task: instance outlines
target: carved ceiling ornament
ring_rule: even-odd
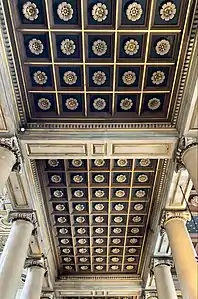
[[[12,169],[12,171],[22,172],[22,158],[21,153],[20,151],[18,142],[16,137],[12,137],[10,138],[0,138],[0,147],[2,147],[6,148],[12,152],[15,156],[16,157],[16,161]]]

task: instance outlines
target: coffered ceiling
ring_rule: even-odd
[[[106,122],[110,121],[141,122],[159,122],[170,121],[173,114],[179,77],[187,43],[187,19],[193,1],[182,0],[166,1],[155,0],[151,1],[141,0],[136,2],[124,0],[115,1],[109,0],[98,1],[92,0],[75,1],[71,0],[64,2],[57,0],[36,1],[29,2],[22,0],[3,1],[10,31],[10,36],[15,56],[24,108],[29,121],[59,120],[69,122],[89,121]]]
[[[124,159],[108,160],[98,159],[92,160],[70,159],[68,160],[37,160],[37,166],[41,184],[44,194],[44,202],[48,217],[57,258],[60,275],[71,274],[99,274],[112,273],[141,275],[146,236],[148,231],[148,226],[149,218],[154,199],[153,196],[157,178],[161,170],[163,160],[145,159]]]

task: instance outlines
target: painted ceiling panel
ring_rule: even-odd
[[[21,85],[24,95],[24,103],[29,121],[60,119],[64,121],[103,121],[154,122],[162,122],[170,120],[174,105],[174,97],[176,92],[177,82],[176,78],[181,66],[186,43],[186,26],[185,19],[187,8],[191,1],[182,0],[164,1],[157,0],[149,1],[144,0],[134,1],[123,0],[115,1],[108,0],[98,1],[92,0],[76,1],[72,0],[64,1],[57,0],[35,1],[13,0],[5,3],[10,26],[10,32],[16,57]]]
[[[162,165],[160,161],[151,159],[138,159],[134,160],[126,159],[106,160],[101,159],[89,160],[76,159],[70,160],[45,160],[37,161],[38,171],[40,175],[41,185],[44,192],[44,201],[48,216],[52,237],[54,241],[54,248],[57,255],[60,275],[80,273],[80,274],[101,273],[127,273],[137,275],[141,274],[142,255],[145,247],[145,238],[147,233],[150,210],[153,202],[153,195],[157,177]]]

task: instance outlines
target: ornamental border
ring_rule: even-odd
[[[9,36],[9,32],[5,16],[3,5],[3,0],[0,0],[0,22],[1,30],[5,48],[8,64],[11,76],[17,104],[18,110],[22,125],[27,126],[28,129],[86,129],[139,129],[150,129],[171,128],[175,128],[177,121],[185,88],[189,67],[197,30],[198,20],[198,0],[195,0],[194,5],[195,8],[190,31],[189,36],[187,50],[185,55],[185,59],[182,67],[181,78],[179,82],[179,88],[177,94],[177,98],[172,120],[172,123],[159,123],[155,124],[147,123],[144,124],[140,123],[103,123],[99,124],[89,123],[49,123],[41,124],[43,123],[27,123],[26,116],[23,107],[23,102],[22,104],[20,85],[18,79],[16,68]]]

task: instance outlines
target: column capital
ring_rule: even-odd
[[[151,260],[151,267],[152,271],[155,267],[162,265],[166,265],[172,267],[174,266],[173,260],[171,258],[167,257],[153,257]]]
[[[41,297],[39,298],[44,299],[54,299],[54,292],[52,291],[53,292],[48,291],[50,292],[47,291],[46,292],[42,292]]]
[[[46,263],[44,258],[42,257],[40,258],[27,258],[25,264],[25,268],[39,267],[44,269],[45,271],[46,269]]]
[[[180,211],[176,210],[168,211],[169,210],[165,211],[167,210],[163,211],[161,222],[161,226],[164,227],[165,227],[168,222],[171,221],[175,220],[176,219],[180,219],[186,222],[186,221],[190,221],[191,220],[191,216],[189,211],[185,210]]]
[[[8,217],[9,221],[13,221],[12,222],[21,219],[19,220],[24,220],[30,222],[34,225],[34,228],[38,227],[37,226],[37,219],[35,211],[29,210],[18,211],[12,210],[11,212],[10,210]]]
[[[146,291],[145,290],[144,299],[158,299],[157,292],[151,291]]]
[[[176,160],[177,164],[176,165],[176,170],[179,171],[186,168],[185,166],[182,158],[185,151],[192,147],[197,146],[198,146],[198,138],[196,137],[188,137],[182,136],[179,140],[179,141],[176,153]]]
[[[9,150],[15,155],[16,161],[12,169],[14,171],[21,172],[22,168],[22,158],[21,153],[20,151],[18,142],[16,137],[12,137],[8,138],[0,138],[0,147],[3,147]]]

